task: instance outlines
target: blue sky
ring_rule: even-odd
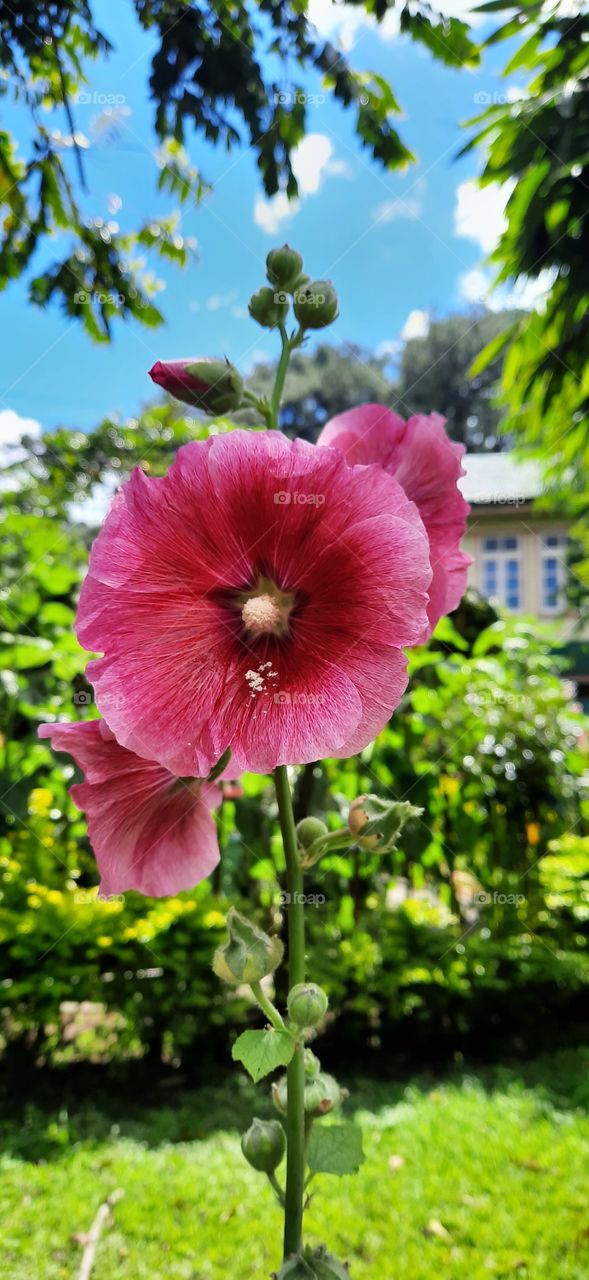
[[[19,417],[38,421],[43,429],[60,425],[88,430],[107,413],[133,414],[155,394],[146,372],[156,358],[225,353],[246,372],[257,359],[276,354],[276,340],[246,317],[247,297],[264,282],[264,260],[269,247],[286,239],[301,251],[311,276],[333,277],[340,296],[340,316],[328,339],[394,352],[402,335],[424,332],[429,318],[467,307],[486,294],[489,277],[480,264],[497,239],[505,196],[492,192],[477,192],[471,183],[481,164],[476,154],[458,162],[454,159],[464,137],[458,125],[507,88],[498,74],[507,52],[500,47],[478,72],[449,70],[411,42],[351,11],[343,29],[330,0],[312,0],[313,10],[324,31],[352,43],[350,58],[358,68],[375,70],[389,79],[406,115],[399,128],[419,160],[406,174],[387,174],[374,163],[355,138],[353,118],[324,95],[319,77],[306,80],[310,134],[296,160],[302,195],[296,207],[264,200],[253,156],[245,149],[227,155],[196,138],[190,144],[190,158],[214,187],[202,206],[182,209],[181,232],[198,242],[198,259],[184,271],[158,264],[157,273],[166,285],[158,300],[167,324],[153,331],[134,323],[116,324],[112,345],[96,345],[54,305],[43,312],[28,305],[24,280],[0,295],[0,439],[13,433]],[[91,143],[83,155],[90,189],[84,203],[88,212],[116,220],[124,230],[172,210],[175,201],[158,193],[147,79],[155,41],[140,30],[129,4],[95,0],[96,18],[117,48],[109,60],[92,67],[89,98],[75,106],[76,126]],[[97,118],[113,102],[119,112],[119,137],[108,145],[101,136]],[[6,114],[6,122],[26,148],[26,121],[16,107]],[[462,0],[453,0],[449,12],[465,11]],[[56,114],[50,125],[65,130],[65,121]]]

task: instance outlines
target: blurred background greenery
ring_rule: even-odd
[[[315,1048],[349,1085],[369,1156],[357,1180],[326,1183],[308,1215],[311,1239],[326,1235],[359,1280],[484,1279],[584,1280],[589,1272],[587,1069],[589,958],[589,723],[567,674],[558,634],[536,620],[503,615],[470,592],[428,645],[412,653],[410,687],[390,725],[361,757],[292,770],[298,818],[312,811],[339,827],[354,796],[367,791],[407,798],[424,809],[393,854],[331,856],[309,874],[308,967],[330,996],[330,1011]],[[72,621],[90,544],[109,497],[135,464],[160,475],[180,445],[209,429],[168,403],[156,403],[129,419],[107,418],[91,431],[52,429],[4,450],[0,528],[0,1072],[3,1251],[9,1280],[64,1280],[77,1272],[80,1247],[100,1201],[120,1187],[125,1193],[100,1246],[96,1274],[109,1280],[218,1280],[234,1273],[256,1280],[277,1264],[278,1213],[239,1154],[237,1133],[269,1099],[230,1068],[232,1040],[257,1017],[245,990],[227,994],[210,970],[231,900],[272,930],[281,928],[281,855],[271,781],[248,775],[227,792],[218,818],[222,860],[212,880],[171,900],[97,900],[96,871],[83,820],[67,796],[75,769],[36,738],[41,721],[96,715]],[[295,355],[286,384],[281,426],[313,441],[327,416],[374,399],[405,414],[436,408],[447,416],[452,437],[480,452],[512,448],[539,461],[546,481],[542,507],[572,521],[570,604],[583,616],[589,577],[588,272],[589,15],[583,3],[489,0],[470,29],[466,4],[448,17],[418,0],[395,8],[405,48],[426,50],[421,95],[432,114],[446,112],[445,98],[429,99],[429,76],[443,63],[456,78],[486,62],[486,87],[501,70],[518,91],[477,95],[484,109],[455,143],[478,158],[480,183],[499,184],[506,204],[490,264],[506,306],[428,318],[427,332],[398,346],[394,376],[389,355],[345,343]],[[312,134],[312,93],[341,108],[378,173],[395,174],[413,161],[394,85],[310,26],[307,0],[243,4],[135,0],[127,6],[148,45],[149,148],[160,195],[192,211],[211,190],[199,162],[225,150],[252,149],[264,196],[297,199],[296,150]],[[164,320],[150,266],[192,262],[194,244],[180,232],[177,210],[143,218],[123,232],[89,208],[83,137],[73,119],[91,73],[112,51],[87,2],[15,0],[0,8],[0,93],[9,113],[0,135],[0,288],[26,286],[31,306],[47,314],[55,304],[96,342],[109,343],[122,324],[156,326]],[[388,0],[336,6],[375,25],[391,17]],[[124,107],[100,113],[97,150],[124,128]],[[257,360],[250,385],[267,395],[274,368]],[[536,302],[521,310],[513,282],[532,287]],[[72,374],[70,353],[63,358],[63,386]]]
[[[312,812],[339,827],[353,798],[368,791],[409,799],[424,810],[404,834],[399,851],[382,857],[362,851],[325,858],[309,875],[308,891],[323,897],[308,913],[310,969],[329,992],[332,1010],[325,1032],[325,1051],[344,1031],[351,1053],[377,1064],[384,1046],[443,1057],[466,1048],[486,1054],[584,1033],[589,961],[589,840],[587,836],[587,719],[567,682],[550,629],[533,620],[499,617],[488,603],[469,592],[454,617],[442,621],[429,645],[412,653],[410,686],[401,706],[375,745],[351,761],[319,763],[292,772],[298,818]],[[83,820],[68,797],[74,766],[37,740],[37,726],[47,718],[95,716],[92,691],[83,674],[87,659],[72,633],[76,596],[87,558],[93,505],[138,462],[155,474],[166,469],[178,444],[210,429],[160,404],[126,425],[105,421],[92,433],[48,432],[12,465],[0,546],[4,590],[0,605],[2,635],[1,878],[2,1032],[8,1057],[55,1062],[148,1055],[152,1061],[183,1064],[204,1054],[229,1061],[231,1040],[253,1012],[241,993],[233,998],[221,990],[209,967],[229,899],[256,913],[264,927],[279,927],[282,859],[271,780],[249,775],[227,792],[219,817],[221,864],[211,883],[162,902],[130,893],[115,901],[96,901],[96,871]],[[216,421],[213,430],[230,430],[231,423]]]

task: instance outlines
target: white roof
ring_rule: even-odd
[[[535,459],[517,460],[513,452],[491,453],[471,453],[464,454],[462,464],[466,473],[458,482],[462,494],[472,504],[490,504],[503,502],[531,500],[541,495],[544,489],[540,464]]]

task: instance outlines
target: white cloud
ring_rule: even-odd
[[[420,217],[423,210],[423,195],[426,185],[423,178],[419,178],[413,184],[411,191],[407,193],[406,197],[400,196],[379,203],[372,212],[373,223],[386,223],[396,220],[407,219],[412,220]]]
[[[16,411],[10,409],[0,410],[0,472],[27,458],[28,452],[22,443],[23,436],[39,437],[42,432],[41,424],[35,419],[21,417]],[[23,468],[16,468],[0,476],[0,491],[5,493],[17,489],[24,476]]]
[[[428,313],[423,310],[413,309],[409,314],[401,331],[401,337],[405,342],[415,338],[423,338],[427,336],[430,326],[430,319]]]
[[[306,136],[292,154],[292,165],[299,189],[299,199],[289,200],[284,191],[269,199],[259,196],[255,199],[254,212],[254,222],[269,235],[275,235],[281,225],[291,220],[298,213],[303,199],[318,192],[327,176],[349,177],[351,172],[346,162],[335,158],[333,154],[333,144],[326,135],[319,133],[311,133]]]
[[[227,307],[234,303],[238,297],[238,290],[233,290],[228,293],[223,295],[216,294],[209,297],[206,302],[206,306],[209,311],[216,311]]]
[[[373,15],[367,13],[363,5],[355,7],[332,0],[309,0],[308,11],[309,21],[313,24],[320,35],[337,42],[344,51],[349,51],[354,45],[359,34],[366,30],[371,30],[384,40],[391,40],[399,35],[399,15],[391,8],[386,14],[383,21],[379,23]],[[445,15],[467,19],[474,26],[485,20],[483,15],[477,15],[473,10],[478,0],[472,0],[472,9],[469,0],[444,0],[443,11]]]
[[[121,477],[114,472],[106,472],[102,480],[94,486],[92,493],[68,504],[67,510],[70,520],[75,523],[83,523],[91,528],[95,528],[102,524],[108,510],[112,498],[122,482]]]
[[[465,301],[478,304],[483,304],[492,311],[499,311],[510,308],[529,310],[536,309],[541,307],[554,280],[556,274],[550,270],[542,271],[538,277],[532,279],[523,277],[512,285],[503,284],[493,289],[492,273],[481,268],[475,268],[459,276],[458,287],[459,297]]]
[[[402,344],[399,339],[383,340],[375,349],[375,354],[377,358],[389,361],[396,360],[400,353],[402,348]]]
[[[475,181],[467,181],[460,184],[457,189],[454,216],[454,230],[456,235],[475,241],[486,254],[495,248],[506,225],[505,207],[515,185],[513,181],[501,185],[496,183],[481,188]]]
[[[301,202],[297,200],[289,200],[285,192],[280,192],[269,200],[261,196],[256,197],[254,208],[254,222],[270,236],[275,235],[283,222],[290,221],[298,211]]]
[[[38,437],[42,432],[41,424],[35,419],[22,417],[15,411],[11,409],[0,410],[0,446],[16,444],[21,440],[23,435],[28,435]]]
[[[487,255],[494,250],[506,225],[505,207],[516,183],[496,184],[481,188],[472,180],[458,186],[454,220],[455,235],[474,240]],[[493,288],[493,271],[483,266],[477,266],[462,274],[458,280],[458,295],[461,300],[484,305],[494,312],[509,308],[529,310],[541,307],[555,277],[553,272],[545,270],[536,278],[523,277],[511,284],[503,284]]]
[[[11,409],[0,410],[0,467],[9,465],[25,458],[28,453],[21,443],[23,436],[39,437],[42,432],[41,424],[35,419],[22,417],[15,411]]]
[[[270,365],[275,357],[270,351],[262,348],[254,348],[242,362],[242,371],[248,378],[251,374],[257,365]]]
[[[326,135],[319,133],[312,133],[307,135],[295,150],[292,161],[293,169],[301,195],[315,194],[319,189],[326,169],[333,155],[333,145],[331,141]]]
[[[422,212],[422,200],[417,196],[410,196],[406,201],[399,198],[381,202],[374,210],[372,216],[375,223],[385,223],[396,220],[418,218]]]

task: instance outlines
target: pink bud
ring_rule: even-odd
[[[240,406],[243,390],[243,382],[237,369],[227,360],[200,357],[156,362],[148,373],[152,380],[177,399],[214,416],[234,411]]]

